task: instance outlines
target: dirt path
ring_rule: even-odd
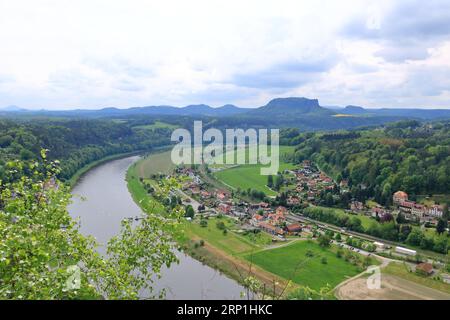
[[[338,299],[349,300],[450,300],[450,295],[446,293],[391,275],[383,274],[381,276],[381,289],[369,289],[366,283],[367,279],[362,277],[353,278],[339,286],[336,290],[336,295]]]

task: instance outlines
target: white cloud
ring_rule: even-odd
[[[445,1],[432,1],[427,12],[418,7],[416,11],[402,1],[349,0],[341,1],[255,1],[195,1],[170,0],[166,1],[48,0],[35,1],[16,0],[0,2],[0,106],[12,104],[30,108],[96,108],[106,106],[137,106],[141,105],[206,103],[216,105],[231,103],[247,106],[258,106],[277,96],[299,95],[319,98],[323,104],[356,104],[372,106],[414,106],[447,107],[448,93],[441,85],[429,80],[422,89],[418,77],[442,81],[449,69],[443,68],[450,60],[445,10],[439,11],[440,6],[446,7]],[[408,31],[407,51],[394,41]],[[394,23],[402,7],[408,9],[408,16]],[[419,41],[425,36],[434,41]]]

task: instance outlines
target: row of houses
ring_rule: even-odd
[[[295,192],[310,202],[314,202],[320,195],[322,191],[327,190],[331,190],[335,187],[335,183],[332,179],[312,165],[310,161],[306,160],[301,164],[299,169],[292,171],[296,178],[296,187]],[[294,196],[294,199],[298,199],[298,197]]]
[[[292,224],[286,223],[286,218],[288,211],[286,207],[280,206],[274,209],[268,202],[248,203],[243,201],[235,202],[230,192],[226,190],[217,189],[213,190],[208,190],[204,185],[202,181],[192,169],[182,169],[178,173],[186,175],[190,178],[183,186],[183,190],[199,201],[200,205],[206,205],[211,208],[213,212],[237,218],[250,226],[261,230],[275,236],[283,236],[287,234],[295,235],[301,232],[301,225],[297,223]],[[294,204],[300,202],[299,199],[295,199],[293,196],[287,200]]]
[[[408,194],[403,191],[398,191],[393,194],[393,203],[404,216],[408,220],[424,222],[431,222],[435,221],[443,216],[444,211],[444,207],[442,205],[434,204],[430,206],[427,206],[408,199]]]
[[[261,212],[254,214],[250,220],[250,224],[255,227],[259,228],[264,231],[273,235],[282,236],[287,235],[298,235],[302,230],[301,224],[297,223],[287,223],[286,216],[287,218],[288,211],[285,207],[281,206],[276,208],[275,212],[271,212],[266,214],[261,214]]]

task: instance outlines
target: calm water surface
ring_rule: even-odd
[[[141,215],[141,210],[134,202],[128,191],[125,176],[128,167],[140,157],[135,156],[108,162],[93,169],[83,176],[73,190],[73,202],[69,207],[69,211],[73,217],[80,219],[82,234],[95,236],[99,243],[104,244],[120,231],[120,221],[125,218]],[[166,288],[166,298],[171,299],[240,299],[240,293],[245,290],[236,282],[221,274],[217,271],[180,252],[176,252],[181,263],[164,270],[162,278],[154,285],[159,289]]]

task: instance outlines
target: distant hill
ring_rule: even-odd
[[[365,108],[359,106],[355,106],[349,105],[350,106],[346,106],[343,110],[342,108],[341,113],[346,114],[363,114],[368,112],[364,109]]]
[[[425,109],[403,108],[366,108],[359,106],[354,106],[350,105],[338,110],[334,109],[332,110],[341,113],[339,114],[358,115],[374,116],[391,117],[414,118],[414,119],[431,120],[442,118],[450,118],[450,109]]]
[[[226,105],[216,108],[203,104],[198,105],[189,105],[185,107],[165,106],[155,106],[135,107],[124,109],[114,107],[110,107],[93,110],[84,109],[66,110],[50,110],[28,111],[25,115],[32,116],[38,115],[43,116],[48,116],[77,117],[95,118],[112,117],[122,117],[145,116],[202,116],[215,117],[230,116],[246,112],[250,109],[236,107],[233,105]]]
[[[0,111],[9,112],[18,112],[27,111],[27,110],[14,105],[10,105],[12,106],[3,107],[5,108],[0,108]]]
[[[239,127],[244,128],[254,127],[259,128],[263,127],[270,128],[295,127],[305,131],[347,129],[359,127],[378,125],[390,122],[408,119],[421,120],[450,119],[450,109],[410,109],[388,108],[370,109],[359,106],[349,105],[343,108],[338,106],[326,107],[320,105],[318,99],[311,99],[303,97],[289,97],[287,98],[277,98],[270,101],[265,105],[258,108],[242,108],[229,104],[216,108],[203,104],[189,105],[181,108],[167,105],[156,106],[134,107],[126,109],[111,107],[94,110],[85,110],[81,109],[62,111],[41,110],[37,111],[29,111],[11,106],[8,111],[0,109],[0,115],[7,117],[58,117],[81,118],[132,118],[136,119],[170,117],[170,118],[183,117],[188,122],[193,122],[191,118],[204,120],[205,125],[223,128]]]
[[[280,116],[285,116],[289,113],[289,116],[303,115],[307,115],[311,116],[316,115],[331,115],[335,113],[335,112],[325,108],[321,107],[317,99],[310,99],[302,97],[291,97],[289,98],[277,98],[272,100],[266,105],[249,112],[247,114],[255,115]]]

